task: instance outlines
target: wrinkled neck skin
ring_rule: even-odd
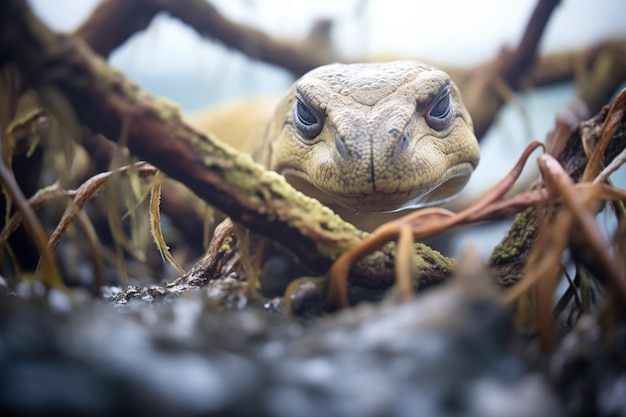
[[[435,68],[413,61],[396,61],[387,63],[353,64],[331,64],[311,71],[296,82],[279,104],[267,131],[266,139],[256,153],[258,160],[286,177],[296,188],[328,205],[346,220],[365,230],[371,230],[381,224],[406,213],[401,211],[440,204],[454,197],[466,184],[479,159],[479,147],[473,132],[471,119],[463,103],[458,89],[447,74]],[[316,136],[304,134],[298,123],[298,99],[318,118]],[[449,109],[446,122],[436,123],[434,107],[449,93]]]

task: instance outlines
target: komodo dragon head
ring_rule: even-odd
[[[431,205],[448,200],[464,187],[479,159],[479,148],[473,132],[471,119],[461,100],[459,91],[447,74],[433,67],[409,60],[385,63],[349,64],[332,64],[312,70],[297,81],[279,105],[268,131],[269,145],[260,156],[266,166],[284,175],[294,186],[326,203],[334,203],[361,212],[385,212]]]

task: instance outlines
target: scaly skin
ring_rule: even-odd
[[[297,81],[278,104],[268,100],[242,103],[222,109],[194,122],[198,127],[213,131],[217,136],[241,150],[253,152],[255,159],[283,175],[299,190],[322,201],[347,220],[366,231],[398,215],[384,213],[417,208],[444,202],[452,197],[464,187],[479,159],[479,147],[473,132],[471,119],[462,102],[459,91],[446,73],[415,61],[395,61],[386,63],[348,64],[333,64],[320,67],[306,74]],[[450,113],[445,123],[433,124],[432,110],[447,92],[450,98]],[[315,122],[310,130],[302,129],[302,114]]]

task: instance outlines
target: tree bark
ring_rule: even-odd
[[[340,254],[360,241],[365,234],[344,221],[318,202],[297,192],[278,174],[267,171],[248,156],[220,143],[215,137],[203,135],[185,124],[176,108],[142,91],[103,61],[76,37],[54,34],[33,16],[23,0],[9,0],[0,4],[0,64],[15,61],[30,85],[42,92],[41,96],[58,100],[51,108],[64,108],[67,104],[74,111],[78,120],[94,131],[128,147],[133,154],[157,167],[173,178],[179,180],[199,196],[254,232],[272,239],[289,249],[312,270],[324,273]],[[395,278],[392,266],[395,252],[394,245],[387,245],[384,249],[365,258],[351,272],[353,284],[381,288],[390,286]],[[416,253],[425,260],[421,278],[424,283],[437,282],[449,276],[454,268],[454,262],[424,245],[416,245]],[[51,90],[62,94],[48,94]]]

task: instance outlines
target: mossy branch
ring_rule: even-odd
[[[220,143],[215,137],[205,136],[184,123],[177,108],[144,92],[95,54],[78,38],[54,33],[34,17],[23,0],[9,0],[0,4],[0,64],[14,61],[23,73],[27,83],[36,88],[58,91],[68,101],[80,122],[110,139],[125,144],[134,155],[156,166],[171,177],[180,181],[201,197],[256,233],[269,237],[288,248],[313,270],[324,272],[339,255],[359,242],[366,235],[344,221],[318,202],[296,191],[278,174],[267,171],[248,156]],[[352,282],[358,285],[381,287],[389,286],[395,280],[393,269],[394,247],[388,244],[383,250],[363,259],[352,271]],[[424,245],[416,245],[417,253],[427,261],[421,272],[424,282],[438,281],[450,275],[453,262]]]

